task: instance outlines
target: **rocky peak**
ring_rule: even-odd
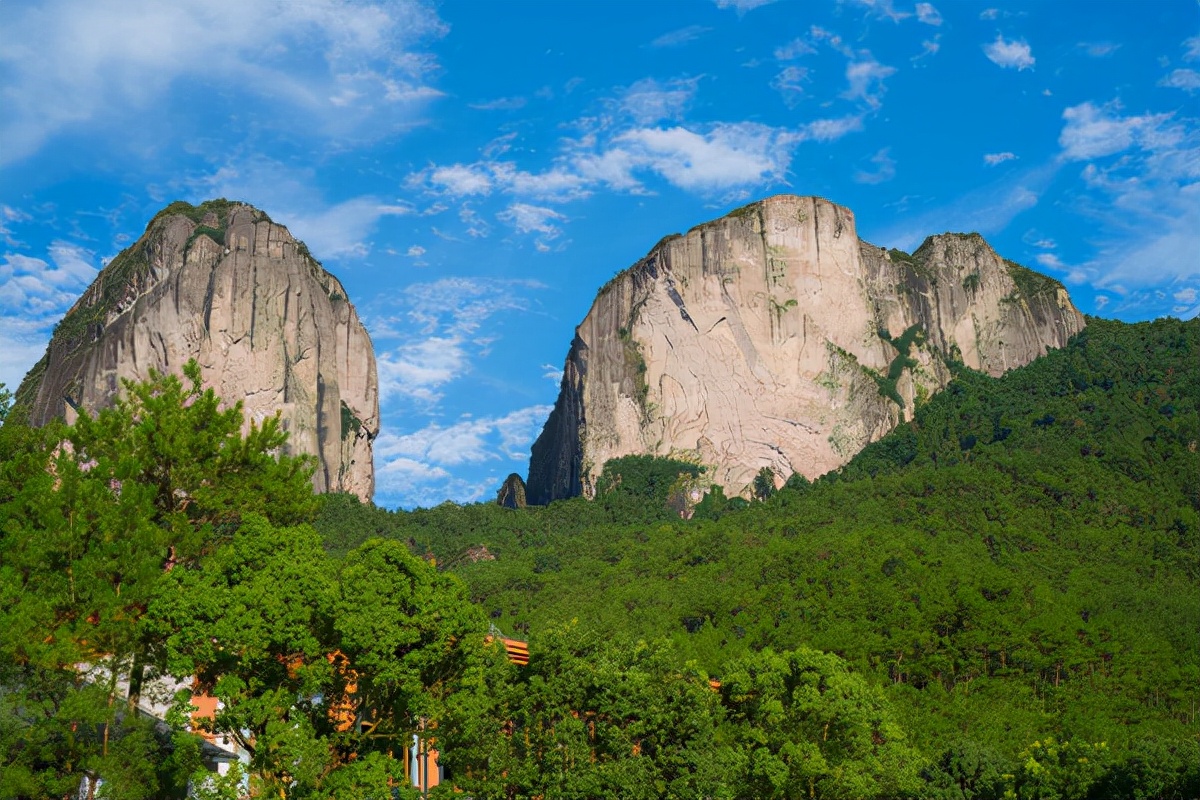
[[[506,479],[499,490],[497,496],[497,505],[508,508],[525,508],[527,504],[526,493],[526,484],[519,474],[513,472]]]
[[[604,286],[580,326],[567,356],[559,399],[533,449],[527,491],[531,504],[594,492],[596,479],[607,460],[632,454],[667,456],[703,464],[728,493],[749,495],[756,476],[769,468],[779,484],[795,472],[811,479],[843,464],[868,443],[883,436],[949,380],[951,361],[996,375],[1063,344],[1085,324],[1059,283],[998,257],[978,234],[932,236],[912,255],[859,241],[853,212],[821,198],[783,195],[760,201],[658,243],[647,256]]]
[[[144,380],[151,369],[175,373],[192,357],[200,363],[204,383],[228,403],[242,401],[248,422],[279,413],[289,434],[288,452],[314,454],[318,463],[313,486],[319,491],[347,491],[369,501],[374,489],[371,443],[378,431],[378,392],[375,359],[371,342],[341,284],[312,257],[305,245],[261,211],[246,204],[219,199],[196,206],[176,201],[154,216],[141,238],[109,263],[58,324],[43,359],[24,377],[16,401],[28,409],[31,423],[40,425],[55,417],[71,417],[71,405],[95,410],[113,401],[123,379]]]

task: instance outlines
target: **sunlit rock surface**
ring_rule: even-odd
[[[709,466],[707,477],[730,493],[747,495],[756,474],[767,466],[780,483],[796,471],[811,479],[838,467],[911,415],[915,405],[948,383],[952,359],[996,376],[1062,345],[1085,325],[1060,283],[1001,259],[977,233],[931,236],[913,255],[889,252],[858,239],[853,212],[818,197],[776,196],[659,242],[642,260],[603,287],[577,331],[567,357],[558,402],[533,448],[527,492],[531,504],[594,492],[595,482],[606,460],[630,454],[673,456]]]
[[[347,491],[369,501],[375,489],[371,447],[379,426],[377,368],[371,342],[341,284],[312,258],[306,247],[252,206],[216,200],[196,207],[176,202],[153,218],[142,238],[108,264],[58,325],[44,357],[25,377],[16,399],[30,409],[30,421],[37,426],[72,413],[69,402],[93,412],[110,403],[121,387],[121,379],[145,380],[152,370],[178,373],[189,359],[198,359],[204,383],[229,404],[242,400],[247,419],[260,420],[279,412],[289,436],[288,453],[314,455],[319,463],[313,479],[317,491]]]

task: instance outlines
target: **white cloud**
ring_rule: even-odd
[[[943,22],[942,16],[932,4],[925,2],[920,2],[916,4],[916,13],[919,21],[926,24],[936,26],[940,26]]]
[[[503,97],[488,101],[469,104],[469,107],[478,110],[518,110],[527,105],[527,99],[523,97],[516,96],[512,97]]]
[[[781,179],[790,161],[790,150],[796,138],[777,129],[755,123],[717,124],[707,133],[698,133],[683,127],[634,129],[617,137],[616,144],[633,155],[636,163],[660,175],[672,184],[682,189],[709,192],[751,185],[759,185]]]
[[[1185,319],[1189,319],[1200,315],[1200,305],[1197,301],[1198,297],[1198,292],[1196,288],[1188,287],[1172,293],[1172,299],[1176,302],[1172,308],[1172,312]]]
[[[31,215],[7,205],[0,204],[0,240],[10,247],[17,247],[21,244],[13,235],[12,223],[28,222],[32,219]]]
[[[418,245],[414,245],[409,247],[406,253],[407,256],[413,258],[420,258],[426,253],[426,249],[423,247]]]
[[[1078,47],[1084,50],[1086,54],[1092,57],[1106,57],[1116,52],[1122,46],[1117,43],[1104,41],[1100,42],[1079,42]]]
[[[459,337],[434,337],[405,344],[391,351],[380,354],[377,365],[382,400],[386,400],[397,394],[404,394],[426,402],[434,402],[442,396],[435,390],[463,374],[470,365],[463,339]]]
[[[801,127],[801,134],[803,138],[821,142],[835,141],[850,133],[863,130],[863,119],[861,115],[855,115],[838,118],[822,119],[814,120]]]
[[[1065,283],[1078,285],[1087,281],[1090,276],[1089,272],[1086,268],[1070,265],[1063,262],[1060,257],[1053,253],[1044,252],[1036,255],[1035,260],[1038,265],[1046,270],[1062,274]]]
[[[778,1],[776,0],[714,0],[717,7],[721,9],[735,9],[739,15],[755,9]]]
[[[467,235],[473,238],[486,238],[491,233],[491,227],[473,207],[464,202],[459,211],[459,215],[460,219],[467,227],[466,231]]]
[[[1151,309],[1155,313],[1167,313],[1172,307],[1159,289],[1149,293],[1143,289],[1196,280],[1200,270],[1200,196],[1200,132],[1192,119],[1176,120],[1171,113],[1124,115],[1116,101],[1099,106],[1089,102],[1064,110],[1065,125],[1059,139],[1063,159],[1089,161],[1081,173],[1085,188],[1076,206],[1095,221],[1097,254],[1082,266],[1096,287],[1126,293],[1121,308]]]
[[[485,354],[494,337],[485,335],[482,329],[491,317],[501,313],[526,310],[530,307],[525,292],[541,287],[534,282],[457,278],[444,278],[433,282],[412,284],[383,307],[379,301],[359,309],[376,345],[381,403],[405,399],[425,409],[440,399],[442,387],[470,372],[473,358]]]
[[[473,163],[430,168],[409,176],[405,183],[412,188],[424,188],[430,192],[450,197],[486,196],[494,191],[499,191],[544,200],[568,200],[586,196],[585,180],[565,167],[557,166],[540,173],[532,173],[519,169],[514,162],[493,160]]]
[[[1020,214],[1036,206],[1042,193],[1050,184],[1059,166],[1053,163],[1048,166],[1022,172],[981,187],[953,200],[936,207],[929,207],[918,215],[904,219],[874,235],[883,244],[909,250],[921,243],[933,231],[976,231],[988,236],[1002,231]]]
[[[1160,86],[1180,89],[1185,91],[1190,94],[1200,89],[1200,72],[1189,69],[1176,69],[1159,82]]]
[[[0,352],[0,381],[14,391],[25,373],[44,353],[52,328],[98,275],[96,254],[72,243],[56,239],[48,248],[49,261],[17,253],[5,253],[0,261]]]
[[[449,166],[436,168],[430,173],[428,180],[431,185],[440,189],[445,193],[454,196],[486,195],[492,190],[492,178],[486,170],[474,165],[453,164]]]
[[[894,23],[898,23],[902,20],[913,15],[909,13],[896,11],[893,4],[893,0],[852,0],[855,4],[863,6],[872,12],[879,18],[884,19],[888,19]]]
[[[434,422],[421,429],[398,434],[385,430],[377,439],[374,446],[378,498],[404,506],[429,505],[449,498],[459,502],[478,501],[486,492],[495,490],[503,478],[499,473],[491,478],[474,484],[453,477],[446,467],[497,462],[503,474],[523,465],[528,457],[529,448],[552,408],[546,404],[517,409],[499,417],[467,418],[446,426]]]
[[[620,110],[631,117],[636,123],[644,125],[656,123],[662,120],[676,120],[681,118],[696,94],[698,79],[677,79],[663,83],[651,78],[647,78],[636,82],[625,91],[619,100]]]
[[[426,102],[440,94],[426,82],[435,65],[431,58],[411,50],[422,42],[443,35],[446,28],[426,5],[410,0],[393,3],[347,3],[331,0],[244,2],[240,0],[96,0],[83,4],[69,0],[52,0],[7,10],[0,52],[0,102],[6,110],[0,129],[0,163],[11,163],[37,152],[50,135],[88,125],[89,137],[109,133],[128,139],[140,130],[124,123],[128,116],[151,109],[178,83],[186,82],[189,93],[219,103],[250,95],[254,100],[237,105],[239,116],[253,118],[254,124],[330,136],[355,135],[382,136],[412,122]],[[193,117],[185,115],[183,124],[192,124]],[[161,115],[154,123],[168,124]]]
[[[1185,49],[1184,59],[1188,61],[1200,60],[1200,35],[1190,37],[1183,42]]]
[[[932,40],[922,40],[922,52],[909,59],[915,62],[938,53],[940,49],[940,45],[939,40],[941,35],[940,33]]]
[[[771,82],[771,86],[782,95],[785,102],[790,106],[794,106],[804,91],[804,84],[808,79],[809,69],[793,65],[789,65],[781,70]]]
[[[776,48],[773,53],[775,59],[781,61],[795,60],[801,56],[815,54],[817,50],[801,38],[796,38],[786,44]]]
[[[1000,15],[1000,11],[995,8],[988,8],[980,12],[979,17],[982,20],[996,20]]]
[[[1063,150],[1063,157],[1072,160],[1087,160],[1114,154],[1129,148],[1135,144],[1148,145],[1168,135],[1161,127],[1170,119],[1170,114],[1164,114],[1123,117],[1119,115],[1119,104],[1113,103],[1097,106],[1090,102],[1085,103],[1065,109],[1062,116],[1066,123],[1059,137],[1059,143]]]
[[[233,161],[208,175],[183,179],[180,184],[195,202],[221,197],[243,201],[268,211],[274,220],[287,226],[292,235],[305,242],[316,259],[359,258],[369,253],[371,246],[367,239],[382,218],[416,213],[411,206],[387,203],[373,196],[360,196],[330,205],[315,189],[312,169],[296,169],[263,156]]]
[[[872,185],[890,181],[896,176],[895,163],[889,154],[890,148],[882,148],[870,160],[876,166],[873,171],[860,170],[855,173],[854,178],[855,182]]]
[[[497,215],[501,220],[510,224],[519,233],[539,233],[549,240],[558,236],[562,231],[553,223],[567,220],[565,216],[551,209],[523,203],[513,203],[504,211]]]
[[[14,253],[4,255],[0,268],[0,310],[16,315],[23,313],[34,319],[62,315],[95,278],[99,271],[93,265],[96,255],[76,245],[60,240],[50,244],[49,253],[53,265],[42,259]]]
[[[879,109],[884,91],[883,81],[896,72],[895,68],[881,64],[867,54],[861,60],[851,61],[846,68],[846,76],[849,86],[842,96],[848,99],[860,99],[873,109]]]
[[[994,43],[984,45],[983,49],[988,59],[1002,68],[1015,68],[1019,71],[1026,69],[1032,69],[1036,60],[1033,56],[1029,45],[1023,40],[1006,41],[999,33]]]
[[[713,29],[699,25],[691,25],[668,32],[651,41],[650,46],[655,48],[672,47],[680,46],[699,38]]]
[[[1019,157],[1011,152],[1002,152],[998,153],[986,154],[982,157],[988,166],[994,166],[1011,160],[1015,160]]]

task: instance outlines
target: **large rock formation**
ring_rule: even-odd
[[[93,411],[107,405],[121,389],[121,379],[145,380],[150,370],[178,372],[189,359],[198,359],[204,383],[229,404],[241,400],[248,419],[260,420],[279,412],[289,436],[287,451],[317,456],[314,486],[318,491],[347,491],[369,501],[374,489],[372,446],[379,420],[376,364],[371,342],[341,284],[312,258],[305,245],[251,206],[220,200],[201,204],[173,203],[152,220],[143,236],[105,267],[56,328],[45,355],[23,380],[15,400],[28,408],[32,425],[71,414],[71,405]]]
[[[532,504],[593,492],[604,462],[628,454],[668,455],[708,465],[710,478],[731,493],[748,494],[756,474],[769,467],[781,482],[796,471],[810,479],[838,467],[911,414],[916,404],[948,383],[951,360],[997,375],[1065,344],[1085,323],[1059,283],[999,257],[978,234],[932,236],[913,254],[884,250],[857,239],[853,212],[817,197],[778,196],[738,209],[725,217],[663,240],[645,258],[603,286],[569,348],[558,401],[532,451],[527,497]]]

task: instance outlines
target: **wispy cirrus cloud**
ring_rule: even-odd
[[[1064,158],[1071,160],[1089,160],[1121,152],[1135,145],[1144,148],[1153,148],[1157,145],[1170,144],[1168,140],[1178,138],[1178,128],[1174,131],[1164,126],[1172,116],[1168,113],[1121,116],[1119,104],[1113,103],[1098,106],[1090,101],[1065,109],[1062,116],[1065,123],[1058,140]]]
[[[698,39],[713,29],[699,25],[689,25],[663,34],[652,41],[649,46],[656,48],[678,47]]]
[[[487,355],[496,336],[484,330],[490,319],[501,314],[529,311],[531,303],[529,294],[542,286],[531,281],[468,278],[443,278],[435,281],[410,285],[400,297],[384,306],[374,302],[359,309],[377,348],[381,403],[404,401],[426,411],[440,400],[444,386],[470,373],[474,359]]]
[[[1191,94],[1200,89],[1200,73],[1195,70],[1182,68],[1174,70],[1161,80],[1158,85],[1166,87],[1181,89],[1189,94]]]
[[[695,97],[698,86],[698,78],[679,78],[667,81],[660,81],[650,77],[636,82],[623,92],[617,99],[620,111],[632,118],[638,124],[651,124],[666,120],[681,120]]]
[[[779,0],[714,0],[717,7],[721,9],[733,9],[737,11],[739,15],[747,13],[747,12],[776,2]]]
[[[0,125],[0,166],[29,156],[55,134],[87,126],[89,137],[106,136],[123,143],[139,133],[119,124],[127,115],[152,108],[184,82],[208,103],[226,103],[257,125],[334,136],[380,137],[414,121],[427,102],[441,93],[428,82],[436,62],[418,49],[422,42],[441,37],[447,29],[427,5],[414,1],[350,4],[333,0],[242,2],[238,0],[182,0],[165,4],[150,0],[97,0],[85,4],[60,0],[9,8],[0,45],[0,97],[6,112]],[[192,116],[180,114],[147,118],[153,136],[162,137],[161,125],[188,123]]]
[[[920,213],[885,228],[876,235],[882,244],[910,250],[918,245],[933,231],[977,231],[985,235],[995,234],[1005,229],[1019,215],[1035,207],[1061,166],[1054,162],[1049,164],[1007,176],[965,194],[947,203],[928,207]]]
[[[315,188],[312,168],[297,168],[262,155],[234,159],[208,173],[184,178],[172,186],[172,191],[183,190],[194,203],[217,197],[222,197],[247,202],[259,208],[269,210],[273,219],[288,226],[289,231],[323,259],[361,258],[371,251],[370,237],[380,220],[386,217],[404,216],[416,213],[415,208],[407,203],[385,201],[375,196],[359,196],[331,203]]]
[[[873,185],[886,182],[892,180],[896,175],[895,161],[889,156],[890,148],[882,148],[871,157],[870,161],[875,167],[871,170],[859,170],[855,172],[853,179],[858,183]]]
[[[989,166],[995,166],[1008,161],[1015,160],[1019,157],[1011,152],[1002,152],[986,154],[983,157],[984,162]]]
[[[536,405],[517,409],[501,416],[468,417],[449,425],[434,422],[422,428],[403,434],[383,432],[374,444],[378,498],[388,504],[394,503],[408,507],[433,505],[451,496],[461,502],[476,501],[497,490],[505,473],[523,469],[527,463],[530,445],[540,430],[552,407],[547,405]],[[466,464],[493,465],[495,473],[485,479],[473,482],[455,479],[450,469]]]
[[[0,257],[0,340],[5,343],[0,349],[0,382],[12,389],[16,388],[29,366],[38,360],[45,348],[54,325],[98,274],[99,259],[94,252],[67,241],[55,240],[49,247],[49,261],[10,251]]]
[[[1136,302],[1166,311],[1167,297],[1139,291],[1154,285],[1173,284],[1178,292],[1200,285],[1200,214],[1200,131],[1195,120],[1168,113],[1125,114],[1119,102],[1100,104],[1086,102],[1063,110],[1064,125],[1059,138],[1063,161],[1084,163],[1081,175],[1085,189],[1077,205],[1079,212],[1094,219],[1108,234],[1098,242],[1096,256],[1081,266],[1095,285],[1123,296],[1124,309]]]

